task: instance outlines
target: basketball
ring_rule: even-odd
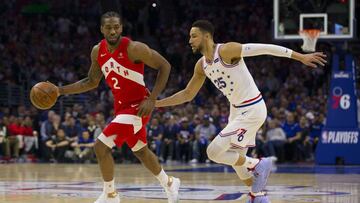
[[[40,82],[33,86],[30,93],[30,99],[32,103],[36,108],[44,110],[50,108],[56,103],[57,99],[57,88],[54,84],[47,82]]]

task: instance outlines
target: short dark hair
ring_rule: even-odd
[[[212,23],[207,20],[199,20],[195,21],[192,25],[192,27],[198,27],[201,31],[208,32],[213,38],[215,28],[214,27]]]
[[[109,11],[107,12],[103,14],[102,13],[101,20],[101,25],[105,24],[104,23],[105,18],[109,18],[114,17],[119,18],[120,22],[121,23],[122,23],[122,19],[119,13],[114,11]]]

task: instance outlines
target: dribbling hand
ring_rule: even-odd
[[[328,62],[325,60],[326,56],[324,53],[320,52],[314,52],[316,53],[307,54],[303,54],[302,57],[301,62],[304,64],[313,68],[315,68],[319,65],[324,66],[326,65],[324,64]]]
[[[60,95],[60,91],[59,87],[55,85],[53,86],[56,86],[57,90],[56,89],[57,93],[57,97],[61,96]],[[54,84],[48,81],[45,82],[49,83]]]

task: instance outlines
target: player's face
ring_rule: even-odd
[[[198,53],[202,51],[204,42],[204,34],[200,29],[196,27],[192,27],[190,31],[190,36],[189,43],[192,49],[193,53]]]
[[[117,44],[118,40],[119,41],[123,28],[119,18],[115,17],[111,17],[109,18],[105,18],[102,26],[101,27],[101,32],[108,43],[108,44],[113,45]]]

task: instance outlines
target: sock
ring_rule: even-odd
[[[159,181],[160,183],[163,187],[167,187],[167,186],[169,179],[168,181],[168,176],[162,168],[159,174],[155,176]]]
[[[104,180],[104,186],[103,191],[106,193],[111,193],[117,190],[115,190],[114,182],[114,178],[112,181],[106,182]]]
[[[245,156],[245,161],[243,165],[244,166],[248,168],[252,169],[258,164],[260,160],[258,159]]]

